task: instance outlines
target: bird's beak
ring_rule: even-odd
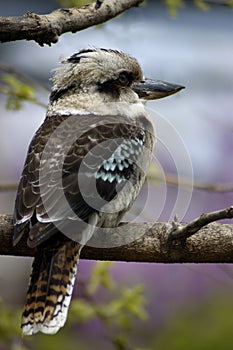
[[[185,88],[186,87],[177,84],[169,83],[164,81],[158,80],[145,79],[145,80],[139,83],[132,86],[132,89],[138,94],[139,98],[147,100],[151,100],[158,99],[174,94]]]

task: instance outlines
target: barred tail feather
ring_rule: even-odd
[[[26,301],[22,317],[22,330],[24,335],[31,335],[40,332],[48,334],[54,334],[65,324],[72,294],[75,280],[79,256],[82,246],[74,241],[67,241],[57,247],[52,246],[43,248],[41,247],[38,251],[33,261],[31,278],[26,296]]]

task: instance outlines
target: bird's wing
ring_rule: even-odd
[[[113,199],[123,188],[127,180],[136,180],[135,163],[142,151],[146,136],[146,130],[132,122],[127,124],[124,119],[110,116],[84,115],[80,116],[56,116],[47,118],[35,135],[30,145],[19,186],[16,199],[14,218],[15,231],[14,236],[14,243],[16,244],[24,232],[28,232],[31,247],[42,242],[58,231],[54,224],[62,222],[62,227],[73,220],[88,221],[92,213],[98,213],[105,204]]]

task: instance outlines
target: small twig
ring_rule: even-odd
[[[208,184],[194,183],[193,186],[194,188],[207,191],[213,192],[224,193],[229,192],[233,192],[233,185],[231,184],[215,184],[217,185],[212,184]]]
[[[232,219],[233,217],[233,206],[230,207],[222,210],[221,210],[203,214],[199,217],[190,222],[184,226],[178,223],[176,222],[178,221],[173,222],[173,228],[170,235],[169,239],[174,240],[182,240],[186,239],[190,237],[196,233],[202,228],[210,223],[220,220],[227,219]]]
[[[190,187],[192,186],[193,188],[207,191],[223,193],[229,192],[233,192],[233,185],[231,184],[220,184],[216,185],[212,184],[202,184],[194,182],[192,185],[188,179],[184,178],[182,178],[179,182],[178,180],[175,176],[175,175],[169,173],[165,173],[165,175],[166,183],[170,185],[176,186],[181,185],[179,186]],[[158,175],[153,175],[149,174],[147,177],[148,181],[151,181],[153,184],[153,180],[157,185],[159,183],[158,182],[163,180],[163,178]],[[0,192],[2,189],[5,190],[5,185],[0,185]],[[46,108],[48,107],[46,105],[41,103],[40,106]],[[13,184],[12,186],[18,186]],[[138,211],[136,214],[138,215]]]
[[[17,189],[18,185],[19,184],[0,184],[0,191],[13,191]]]
[[[166,172],[165,175],[165,179],[167,184],[177,186],[189,187],[188,188],[192,187],[196,189],[214,192],[218,192],[222,193],[229,192],[233,192],[233,184],[204,184],[196,182],[192,183],[189,179],[185,177],[180,177],[182,178],[178,179],[177,176],[171,173]],[[154,175],[153,173],[149,173],[147,177],[148,181],[154,182],[158,185],[158,182],[163,180],[163,178],[156,174]]]

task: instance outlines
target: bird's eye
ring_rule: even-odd
[[[126,72],[121,72],[119,75],[119,76],[118,80],[120,84],[125,86],[129,86],[131,83],[132,82],[128,73]]]

